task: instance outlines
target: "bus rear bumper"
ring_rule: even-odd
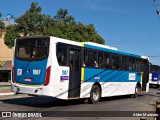
[[[49,86],[45,87],[47,86],[28,86],[16,84],[12,84],[12,88],[11,86],[13,92],[18,93],[23,93],[33,95],[40,95],[51,96],[50,91],[51,91],[51,87]]]
[[[160,81],[153,81],[155,82],[151,81],[148,83],[151,85],[155,85],[160,86]]]

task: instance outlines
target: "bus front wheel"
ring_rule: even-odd
[[[101,91],[99,87],[100,86],[94,85],[91,90],[90,94],[90,98],[89,98],[88,102],[92,104],[98,103],[100,100],[101,95]]]
[[[138,83],[135,88],[135,92],[134,96],[136,99],[141,92],[141,87]]]

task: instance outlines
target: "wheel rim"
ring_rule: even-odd
[[[136,87],[136,93],[140,93],[141,92],[141,88],[140,87]]]
[[[93,90],[93,98],[95,101],[99,99],[99,92],[95,90],[94,92]]]

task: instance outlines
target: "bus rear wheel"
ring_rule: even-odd
[[[90,98],[89,98],[88,102],[92,104],[98,103],[100,100],[101,95],[101,91],[99,87],[100,86],[94,85],[91,90],[90,94]]]

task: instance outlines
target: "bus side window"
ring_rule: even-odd
[[[85,49],[83,53],[84,56],[83,61],[83,67],[88,67],[88,50]]]
[[[59,65],[63,66],[67,66],[67,46],[62,44],[59,44],[57,47],[57,58]]]
[[[70,70],[73,70],[73,65],[74,53],[71,49],[69,53],[71,53],[69,55],[71,56],[69,58],[71,59],[69,60],[70,62],[69,61]]]
[[[136,60],[136,64],[135,62],[136,66],[136,71],[140,71],[141,69],[141,61],[140,60]]]
[[[95,51],[91,50],[89,50],[85,49],[84,52],[84,63],[86,66],[87,67],[98,67],[97,59],[97,55]]]
[[[110,59],[109,54],[105,53],[104,54],[104,68],[108,68],[109,70],[110,66]]]
[[[128,70],[128,58],[126,56],[122,56],[122,70]]]
[[[135,70],[135,59],[134,58],[130,58],[129,61],[129,70]]]
[[[103,59],[103,52],[98,52],[98,67],[102,67],[101,68],[104,66]]]
[[[97,58],[97,52],[93,51],[92,50],[93,54],[92,52],[93,55],[91,55],[92,57],[91,56],[92,61],[91,59],[92,65],[92,67],[98,67]]]
[[[116,55],[112,55],[112,69],[120,69],[121,64],[120,57],[121,56]]]

